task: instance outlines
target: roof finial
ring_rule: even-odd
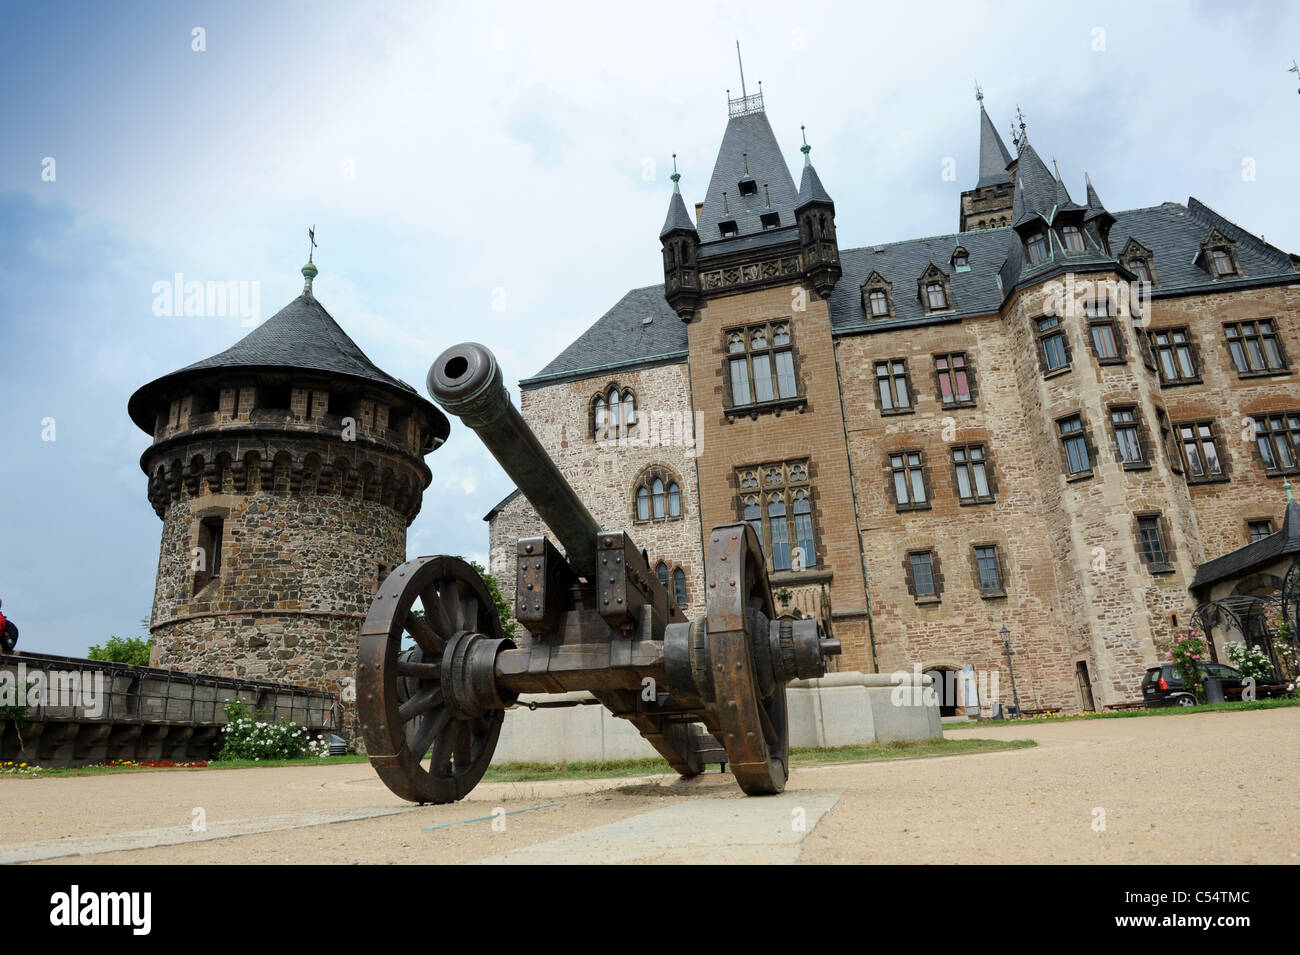
[[[314,238],[314,224],[309,230],[309,239],[310,243],[308,263],[304,265],[301,271],[305,279],[304,294],[312,295],[312,283],[318,272],[312,260],[313,251],[317,244]]]
[[[1061,181],[1061,174],[1055,156],[1052,160],[1056,175],[1057,182]]]
[[[673,189],[674,193],[679,193],[679,181],[681,177],[680,173],[677,171],[676,158],[676,154],[672,153],[673,163],[673,172],[670,178],[673,183]]]
[[[1028,143],[1025,119],[1019,106],[1017,103],[1017,118],[1019,122],[1019,128],[1020,132],[1019,143],[1021,148]]]
[[[805,161],[805,166],[810,165],[810,152],[812,147],[807,143],[806,136],[805,126],[801,124],[801,135],[803,139],[803,144],[800,151],[803,153]]]
[[[1283,486],[1286,493],[1288,505],[1294,501],[1291,481],[1290,483],[1289,479],[1285,481]]]
[[[976,98],[982,110],[984,97],[981,86],[976,78],[975,84]]]
[[[742,98],[747,98],[747,96],[743,72],[743,61],[741,57],[740,43],[737,39],[736,44],[739,68],[742,87]]]
[[[749,173],[747,161],[747,152],[742,152],[743,166],[744,175],[748,175]]]

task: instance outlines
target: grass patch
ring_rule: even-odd
[[[970,738],[957,740],[900,741],[884,744],[877,743],[828,748],[792,748],[791,763],[794,768],[811,765],[966,754],[1024,748],[1036,745],[1033,740],[991,740]],[[578,779],[671,773],[672,769],[663,759],[649,758],[645,759],[592,762],[552,763],[515,763],[492,766],[483,777],[483,781],[512,782],[571,778]]]
[[[1300,698],[1275,698],[1244,702],[1230,702],[1183,707],[1177,706],[1052,716],[1045,716],[1006,720],[982,720],[977,723],[950,724],[944,725],[944,730],[974,727],[1009,726],[1020,726],[1081,720],[1176,716],[1199,713],[1274,709],[1300,706]]]

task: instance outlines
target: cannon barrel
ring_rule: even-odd
[[[426,383],[430,395],[447,412],[458,417],[475,432],[557,538],[571,566],[581,577],[594,580],[597,565],[596,548],[600,527],[517,410],[503,384],[502,373],[492,352],[481,344],[466,342],[448,348],[431,364]]]

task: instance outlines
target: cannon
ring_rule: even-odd
[[[682,777],[700,774],[708,762],[727,763],[744,793],[757,795],[783,792],[790,768],[786,686],[792,679],[821,677],[840,647],[818,620],[777,618],[759,538],[745,521],[714,526],[705,539],[706,615],[689,621],[629,534],[601,528],[511,402],[494,355],[480,344],[462,343],[443,352],[428,371],[427,388],[436,402],[475,431],[559,541],[530,537],[518,541],[515,616],[521,630],[518,641],[505,637],[488,587],[468,563],[451,556],[420,557],[396,568],[383,582],[364,623],[360,639],[356,688],[363,737],[371,765],[394,794],[417,803],[445,803],[461,799],[478,783],[491,760],[506,714],[521,695],[587,691],[617,717],[628,719]]]

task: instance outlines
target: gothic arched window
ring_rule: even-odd
[[[652,467],[643,473],[638,480],[635,489],[635,521],[655,521],[676,520],[682,517],[683,512],[680,482],[668,469],[661,467]]]
[[[612,383],[592,397],[589,409],[589,432],[593,437],[600,438],[615,436],[626,432],[636,421],[636,395],[630,388],[624,388],[616,383]]]
[[[684,607],[687,602],[687,596],[686,579],[684,571],[679,567],[674,570],[672,575],[673,583],[673,591],[675,599],[679,607]]]

